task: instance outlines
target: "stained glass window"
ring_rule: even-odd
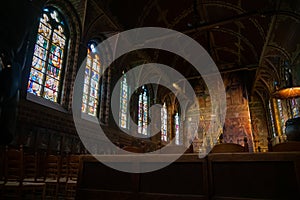
[[[101,66],[100,58],[96,49],[96,44],[94,43],[90,43],[88,48],[86,64],[85,70],[84,85],[83,90],[82,109],[82,113],[86,113],[92,116],[96,116],[97,114],[97,110],[99,99],[100,89],[99,85],[99,81]]]
[[[300,113],[299,114],[299,109],[298,104],[296,99],[295,98],[291,100],[292,108],[292,114],[293,118],[298,117]]]
[[[271,123],[273,134],[274,137],[276,137],[276,134],[275,127],[273,114],[271,106],[271,101],[269,101],[269,111],[270,115]]]
[[[178,112],[177,111],[174,117],[175,133],[175,143],[176,145],[180,145],[182,144],[181,141],[182,141],[180,137],[180,121]]]
[[[54,102],[58,102],[60,97],[62,77],[63,68],[63,61],[66,53],[67,41],[67,28],[63,19],[61,15],[55,9],[51,8],[44,8],[42,16],[40,19],[38,31],[33,55],[30,74],[27,88],[27,92],[44,98]]]
[[[149,113],[148,109],[149,103],[148,104],[149,100],[148,93],[147,89],[143,86],[142,85],[142,90],[140,94],[139,93],[138,106],[138,132],[139,134],[148,135],[148,119]]]
[[[162,108],[161,109],[161,140],[166,142],[167,140],[168,142],[167,131],[167,110],[166,103],[164,103]]]
[[[281,100],[279,99],[277,99],[277,104],[279,113],[280,125],[282,129],[282,133],[285,133],[285,124],[284,113]]]
[[[126,73],[125,75],[123,71],[122,82],[121,80],[120,97],[120,105],[119,120],[119,124],[121,128],[128,128],[128,122],[127,118],[128,108],[128,97],[129,87],[127,82]]]

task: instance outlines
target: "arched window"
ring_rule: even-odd
[[[277,99],[277,103],[279,114],[280,124],[282,131],[282,133],[285,133],[285,121],[283,108],[282,103],[280,99]]]
[[[139,93],[138,106],[138,132],[139,134],[148,135],[148,123],[149,109],[148,111],[149,105],[149,98],[147,88],[146,90],[145,86],[142,86],[142,90],[140,94]]]
[[[161,109],[161,140],[166,142],[168,141],[167,128],[167,119],[168,121],[167,114],[168,116],[167,110],[166,103],[164,103],[162,108]]]
[[[54,102],[59,102],[61,97],[61,90],[63,79],[64,63],[68,41],[68,30],[66,25],[61,14],[57,10],[53,8],[44,8],[42,16],[40,19],[36,42],[35,44],[30,73],[27,89],[27,92],[44,98]]]
[[[94,43],[90,43],[88,48],[86,64],[85,70],[84,85],[83,90],[82,109],[82,113],[86,113],[89,115],[93,116],[97,116],[97,109],[99,104],[100,84],[100,76],[101,64],[99,56],[96,48],[96,44]]]
[[[299,114],[300,114],[299,110],[299,106],[296,99],[294,97],[291,101],[292,116],[293,118],[298,117],[300,116]]]
[[[268,103],[269,108],[270,118],[272,130],[273,136],[276,137],[276,136],[275,132],[276,134],[275,128],[274,119],[271,105],[271,101],[269,99],[269,105]]]
[[[177,145],[181,145],[182,143],[182,139],[180,133],[180,119],[179,114],[177,111],[174,117],[174,124],[175,128],[174,126],[175,134],[175,144]]]
[[[120,103],[119,120],[119,124],[121,128],[128,128],[128,118],[127,120],[128,114],[127,116],[128,110],[128,99],[129,87],[127,82],[126,73],[125,75],[123,71],[122,82],[121,80],[120,97]]]

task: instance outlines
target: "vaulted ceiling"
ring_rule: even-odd
[[[182,0],[178,1],[170,0],[133,0],[129,1],[109,0],[89,0],[86,18],[84,31],[86,35],[92,35],[101,29],[103,33],[112,32],[118,32],[133,28],[150,26],[170,28],[186,34],[200,43],[207,51],[211,56],[222,73],[226,73],[235,71],[242,72],[248,88],[252,94],[256,93],[265,99],[273,90],[272,86],[273,82],[280,80],[280,67],[284,61],[288,61],[291,65],[298,64],[298,57],[300,50],[300,23],[300,1],[268,0],[262,0],[258,1],[248,0],[229,0],[225,1],[203,0]],[[174,63],[167,63],[178,68],[183,66],[184,61],[176,58]],[[192,77],[196,75],[191,71],[184,67],[185,75]],[[106,18],[110,23],[104,24],[99,22]]]

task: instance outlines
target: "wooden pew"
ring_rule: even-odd
[[[299,199],[300,195],[300,152],[287,152],[247,153],[213,153],[200,160],[197,154],[184,154],[177,160],[168,166],[157,171],[145,173],[131,173],[121,172],[110,168],[100,162],[92,156],[81,156],[78,185],[77,184],[76,199],[127,200],[185,200],[208,199],[233,199],[237,200],[280,199]],[[141,167],[163,162],[165,160],[153,155],[149,157],[145,156],[144,161],[138,164],[131,162],[129,155],[104,155],[97,158],[99,159],[118,163],[130,167]],[[165,156],[174,156],[173,153]]]
[[[199,159],[197,155],[186,154],[170,165],[158,171],[145,173],[130,173],[122,172],[112,169],[101,163],[92,156],[82,156],[80,163],[79,176],[76,195],[76,199],[86,199],[121,200],[126,199],[130,200],[141,199],[180,200],[195,200],[208,199],[207,180],[207,168],[205,159]],[[136,166],[130,166],[133,164],[125,161],[131,158],[129,155],[113,155],[113,162],[117,161],[124,165],[129,165],[126,167],[138,167]],[[157,154],[146,158],[144,162],[139,163],[139,165],[146,165],[148,166],[157,162],[164,162],[164,159],[158,158]],[[109,159],[108,156],[100,156],[100,159]]]
[[[273,146],[272,149],[273,152],[285,152],[296,151],[300,152],[300,142],[298,141],[287,141],[289,142],[280,143]]]
[[[291,153],[293,152],[285,153],[276,153],[271,152],[267,153],[254,153],[250,154],[246,153],[228,153],[212,154],[208,155],[209,182],[210,196],[211,199],[233,199],[238,200],[253,199],[281,199],[285,200],[292,199],[300,199],[300,153]]]

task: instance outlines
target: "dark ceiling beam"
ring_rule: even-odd
[[[201,1],[200,3],[204,9],[205,6],[214,6],[222,8],[226,8],[234,11],[240,14],[247,12],[245,10],[241,8],[241,1],[239,1],[239,5],[238,6],[227,2],[219,1]],[[257,21],[258,20],[254,19],[250,18],[250,21],[254,24],[252,25],[256,26],[259,32],[262,37],[263,41],[265,38],[265,36],[264,31],[262,27]]]
[[[88,35],[88,34],[93,26],[95,25],[97,21],[104,17],[104,13],[99,13],[99,15],[94,18],[96,19],[93,19],[93,20],[88,26],[85,31],[84,35]]]
[[[236,72],[241,71],[250,71],[255,70],[259,67],[257,65],[253,64],[254,65],[249,65],[241,67],[242,66],[237,65],[234,67],[233,67],[226,69],[219,70],[219,73],[223,74],[228,73]],[[189,77],[183,80],[187,80],[200,79],[204,77],[200,75],[199,76],[195,76]],[[178,82],[181,81],[180,79]],[[222,64],[225,65],[227,64]]]
[[[271,91],[271,89],[266,80],[262,78],[261,78],[259,83],[261,83],[259,84],[263,87],[261,88],[265,88],[265,92],[270,95]]]
[[[236,67],[228,68],[229,69],[224,69],[220,70],[220,72],[221,74],[226,73],[228,73],[240,71],[248,71],[255,70],[259,67],[256,65],[248,65],[244,67],[239,66],[241,65],[236,65]]]
[[[117,23],[119,22],[115,22],[112,16],[110,16],[108,12],[106,12],[108,11],[101,8],[104,7],[94,0],[92,0],[88,2],[91,2],[91,5],[96,8],[99,12],[99,13],[103,13],[105,17],[108,21],[115,29],[120,31],[121,30],[122,30],[121,26]]]
[[[183,30],[177,30],[180,32],[184,34],[188,34],[199,33],[209,29],[213,29],[218,30],[218,27],[227,24],[245,19],[248,19],[252,17],[259,16],[264,16],[264,17],[269,15],[271,16],[284,15],[290,17],[291,17],[300,21],[300,15],[287,11],[273,10],[269,10],[267,11],[254,11],[245,13],[238,15],[233,16],[226,19],[208,23],[209,22],[203,23],[201,24],[192,28]],[[172,37],[177,34],[176,33],[167,35],[158,38],[154,38],[144,42],[153,42],[157,40],[167,39],[168,38]],[[233,31],[231,30],[231,32],[235,32]]]
[[[269,44],[268,47],[272,48],[277,50],[288,59],[289,62],[291,62],[291,57],[288,51],[282,47],[276,44]]]
[[[255,92],[263,103],[265,108],[266,106],[264,105],[266,105],[265,101],[263,97],[263,93],[262,95],[257,89]]]
[[[250,49],[252,52],[256,60],[257,59],[258,61],[258,56],[256,50],[254,46],[248,39],[248,38],[239,33],[234,31],[230,29],[224,28],[213,28],[212,31],[214,31],[228,34],[241,39]]]
[[[279,77],[278,69],[277,69],[272,61],[266,57],[265,56],[265,61],[270,67],[271,65],[271,67],[273,70],[275,74],[273,75],[277,76],[274,78],[277,80],[281,79]]]
[[[179,32],[181,32],[185,34],[187,34],[195,32],[202,31],[214,28],[230,23],[237,21],[239,21],[243,19],[247,19],[251,17],[253,17],[257,15],[261,15],[261,13],[254,11],[255,12],[250,12],[237,15],[230,17],[226,19],[213,22],[209,23],[207,22],[189,29],[183,30]]]
[[[231,53],[237,56],[238,57],[239,56],[239,52],[230,48],[226,47],[216,47],[215,50],[219,51],[223,51]],[[246,60],[244,56],[240,55],[242,60],[245,61]],[[240,63],[238,62],[238,64],[242,64]],[[219,64],[218,67],[220,67]]]
[[[220,26],[245,19],[248,19],[252,17],[259,16],[263,17],[265,16],[269,16],[282,15],[290,17],[295,20],[295,21],[300,22],[300,15],[296,13],[290,11],[282,10],[271,10],[261,11],[257,10],[255,11],[248,12],[241,14],[237,15],[221,20],[213,22],[207,23],[203,23],[199,25],[192,28],[180,31],[181,32],[185,34],[187,34],[195,32],[202,31]]]
[[[263,48],[261,52],[259,63],[258,65],[261,66],[263,65],[263,61],[266,50],[268,45],[271,38],[271,34],[273,31],[275,25],[276,19],[277,18],[276,15],[274,15],[271,20],[271,23],[268,30],[266,40],[264,44]],[[256,88],[256,85],[259,79],[260,69],[259,67],[256,72],[255,78],[254,81],[251,92],[251,95],[253,95]]]
[[[208,49],[212,58],[216,61],[219,61],[220,57],[219,59],[218,53],[214,48],[216,43],[215,42],[214,35],[208,30],[206,34],[208,45]],[[204,3],[203,0],[201,0],[200,3],[201,7],[200,8],[201,10],[200,15],[202,19],[201,20],[201,21],[205,21],[207,22],[209,18],[208,19],[208,14]],[[197,8],[198,10],[197,5],[198,4],[194,4],[196,10]],[[197,2],[199,0],[194,0],[194,2]],[[199,23],[195,23],[199,25],[200,21]]]
[[[270,96],[267,92],[266,94],[266,89],[262,86],[261,86],[255,91],[258,95],[259,93],[259,95],[261,99],[263,103],[264,101],[264,105],[267,105],[268,100],[267,102],[266,99]]]

